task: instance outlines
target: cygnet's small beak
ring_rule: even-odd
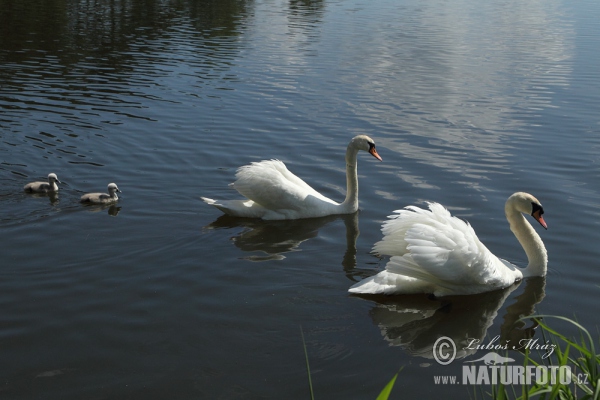
[[[373,146],[369,149],[369,153],[374,156],[374,157],[380,161],[382,161],[382,159],[377,152],[375,147]]]

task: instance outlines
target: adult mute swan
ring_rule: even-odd
[[[23,188],[25,192],[34,193],[40,193],[57,192],[59,189],[57,183],[62,183],[58,179],[56,173],[50,173],[47,178],[48,178],[48,182],[32,182],[27,184]]]
[[[351,214],[358,210],[357,154],[359,150],[367,151],[381,162],[381,158],[377,153],[374,142],[371,138],[365,135],[360,135],[353,138],[348,145],[346,153],[346,169],[347,191],[346,197],[343,203],[338,203],[320,194],[301,179],[289,171],[280,160],[265,160],[240,167],[237,171],[236,176],[237,180],[231,184],[238,192],[247,198],[247,200],[214,200],[209,198],[201,197],[207,204],[212,205],[229,215],[240,217],[261,218],[265,220],[276,220],[310,218],[341,214]]]
[[[518,191],[509,197],[505,205],[505,213],[511,229],[524,249],[528,259],[528,266],[522,269],[495,256],[481,243],[471,226],[466,222],[450,215],[447,209],[437,203],[429,203],[429,211],[411,205],[397,211],[382,225],[383,239],[375,244],[373,250],[380,254],[392,256],[386,266],[385,270],[354,285],[348,291],[352,293],[373,294],[401,294],[430,293],[438,296],[475,294],[505,288],[525,277],[544,276],[547,270],[547,253],[543,241],[522,214],[529,214],[547,230],[547,225],[542,216],[544,212],[541,204],[533,195]]]
[[[121,192],[115,183],[110,183],[107,188],[109,193],[108,194],[102,193],[89,193],[82,195],[80,201],[81,203],[102,204],[107,204],[119,201],[118,200],[117,192]]]

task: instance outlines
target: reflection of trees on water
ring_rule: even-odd
[[[177,68],[178,73],[190,74],[203,83],[207,81],[232,80],[228,73],[233,65],[233,61],[243,45],[239,37],[245,34],[249,18],[253,16],[254,0],[209,0],[169,1],[154,0],[110,1],[83,1],[49,0],[42,2],[26,2],[15,0],[0,0],[0,61],[4,64],[0,71],[1,86],[25,86],[38,79],[43,80],[42,86],[56,85],[58,89],[65,90],[65,84],[73,83],[75,90],[82,89],[96,97],[98,92],[105,93],[105,83],[149,87],[148,77],[165,75]],[[323,1],[290,1],[290,30],[311,30],[321,18]],[[123,99],[111,97],[110,101],[123,103]],[[133,89],[125,92],[138,95]]]
[[[29,158],[36,159],[39,149],[67,158],[72,162],[97,165],[105,163],[90,160],[92,156],[80,150],[80,136],[85,134],[89,148],[108,136],[117,134],[113,127],[135,119],[139,130],[144,122],[153,123],[157,121],[157,111],[164,112],[164,103],[178,104],[207,99],[207,107],[214,107],[214,99],[225,96],[225,90],[238,88],[240,52],[249,45],[243,36],[252,38],[255,2],[251,0],[127,0],[56,0],[34,1],[0,0],[0,107],[4,115],[0,122],[0,138],[9,132],[17,134],[29,148]],[[296,1],[289,4],[290,14],[318,21],[323,3],[319,1]],[[299,20],[294,28],[290,19],[290,32],[311,31],[312,24],[304,28]],[[291,41],[289,35],[276,35],[276,41],[288,46]],[[39,132],[38,136],[24,136],[22,132]]]
[[[324,7],[324,0],[289,0],[289,8],[291,11],[298,10],[305,10],[313,12],[321,12]]]
[[[288,34],[292,39],[292,43],[297,41],[296,46],[301,50],[308,48],[314,43],[314,39],[318,37],[319,32],[316,28],[320,25],[323,19],[324,9],[325,9],[323,0],[289,0],[289,11],[287,15],[288,21]]]
[[[88,163],[86,155],[77,152],[78,144],[70,140],[80,135],[80,128],[104,131],[107,123],[118,125],[131,118],[153,121],[153,107],[156,102],[178,102],[180,92],[196,96],[201,95],[208,82],[213,86],[228,81],[233,59],[239,50],[238,35],[243,31],[240,27],[251,1],[224,0],[194,1],[79,1],[49,0],[41,2],[24,2],[16,0],[0,0],[0,85],[3,89],[0,99],[0,109],[6,109],[0,128],[11,126],[11,121],[18,121],[19,131],[50,132],[63,131],[67,136],[60,150],[80,162]],[[174,75],[189,75],[184,80],[190,84],[178,91],[160,81]],[[57,146],[43,138],[45,148]]]
[[[179,2],[171,1],[80,1],[50,0],[42,2],[25,2],[14,0],[0,0],[0,49],[16,51],[1,55],[17,62],[27,58],[31,53],[39,57],[38,51],[42,50],[53,54],[65,63],[72,63],[85,59],[91,53],[96,56],[100,54],[111,54],[113,63],[119,57],[127,58],[132,45],[139,45],[140,38],[147,40],[159,39],[164,36],[170,36],[170,29],[181,24],[186,19],[205,38],[237,36],[240,31],[239,27],[242,17],[248,14],[247,9],[251,1],[223,0]],[[211,42],[205,42],[207,46],[216,45]]]
[[[192,23],[197,30],[202,32],[209,36],[234,36],[240,33],[239,27],[241,19],[249,15],[250,7],[254,5],[254,1],[227,0],[225,1],[218,0],[202,1],[190,1],[188,5]]]
[[[244,33],[240,26],[251,13],[255,1],[233,0],[147,1],[90,1],[48,0],[41,2],[32,2],[13,0],[0,0],[0,49],[8,51],[2,57],[10,57],[15,62],[26,59],[29,52],[46,51],[55,55],[64,62],[76,62],[89,54],[123,52],[140,39],[151,40],[172,35],[170,30],[188,22],[204,38],[234,37]],[[305,27],[311,27],[310,22],[319,22],[322,17],[324,6],[324,0],[290,0],[289,7],[291,19],[290,24],[309,23]],[[218,42],[206,41],[207,46],[218,45]]]
[[[289,0],[289,11],[290,19],[299,19],[303,21],[314,22],[320,22],[323,16],[324,10],[324,0]]]

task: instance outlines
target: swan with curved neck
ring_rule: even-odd
[[[547,225],[542,216],[544,212],[542,205],[533,195],[518,191],[509,197],[505,205],[505,213],[511,229],[525,251],[528,259],[527,268],[519,268],[505,260],[499,258],[489,251],[478,238],[473,229],[468,223],[450,215],[447,209],[437,203],[429,203],[429,210],[411,206],[398,210],[382,225],[383,239],[374,246],[373,250],[379,254],[391,256],[385,270],[354,285],[348,291],[352,293],[371,294],[402,294],[429,293],[439,296],[481,293],[507,287],[524,278],[534,276],[545,276],[547,269],[547,251],[540,237],[522,214],[529,214],[547,230]]]
[[[309,218],[341,214],[350,214],[358,211],[358,196],[357,153],[362,150],[368,152],[380,161],[382,160],[376,150],[374,141],[366,135],[360,135],[353,138],[348,145],[346,153],[346,171],[347,191],[345,199],[342,203],[338,203],[324,196],[315,190],[301,179],[289,171],[280,160],[265,160],[240,167],[237,171],[236,176],[237,180],[231,185],[248,200],[218,200],[202,197],[202,200],[229,215],[240,217],[261,218],[267,220],[275,220]]]

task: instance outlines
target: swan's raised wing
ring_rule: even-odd
[[[413,207],[398,211],[398,215],[384,225],[383,231],[392,235],[375,245],[375,250],[382,247],[385,251],[391,242],[396,242],[405,248],[404,254],[395,254],[386,268],[390,272],[407,276],[446,287],[453,286],[483,285],[502,286],[504,281],[514,283],[506,275],[506,266],[481,243],[471,226],[463,220],[454,217],[440,204],[430,202],[428,211]]]
[[[443,224],[447,222],[451,215],[444,207],[436,208],[436,213],[416,206],[408,206],[403,209],[394,211],[395,214],[388,216],[389,219],[383,223],[382,230],[383,236],[382,240],[376,243],[372,250],[382,255],[397,256],[404,256],[407,252],[408,243],[406,240],[407,231],[412,228],[415,224],[429,224],[439,222]]]
[[[334,204],[336,203],[320,194],[298,177],[289,171],[281,161],[277,160],[267,160],[259,162],[254,162],[248,165],[240,167],[237,171],[236,176],[237,180],[232,185],[238,192],[247,198],[268,209],[275,210],[281,209],[298,210],[302,207],[302,202],[309,195]]]

